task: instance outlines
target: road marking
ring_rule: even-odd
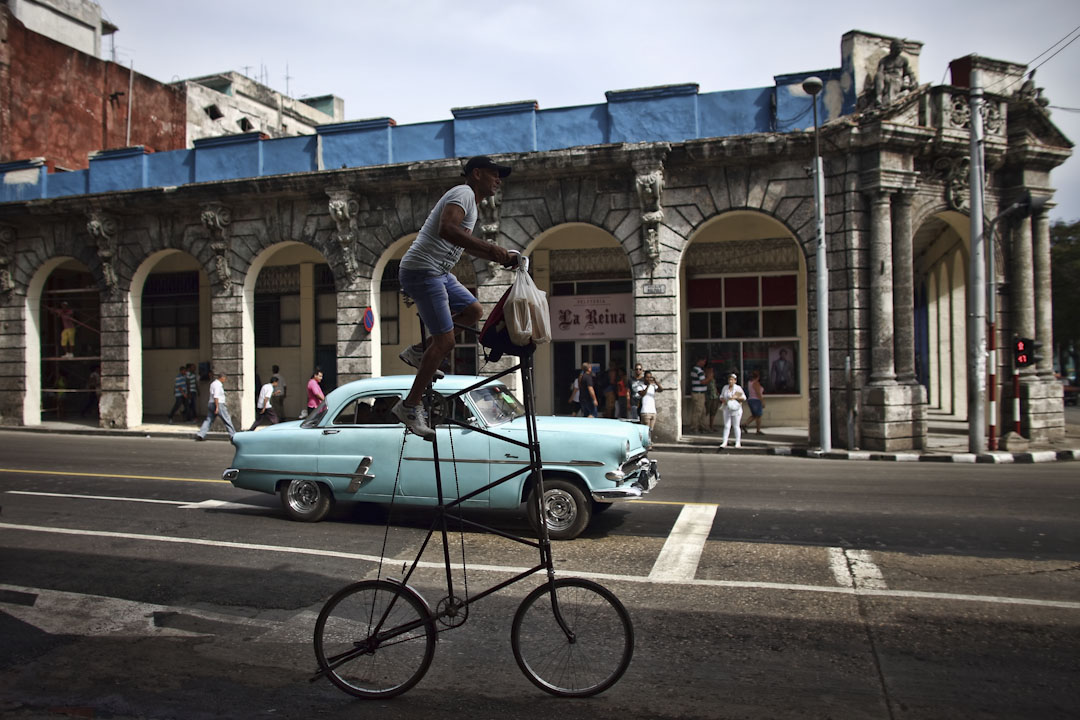
[[[704,546],[710,532],[718,507],[718,505],[705,505],[685,506],[676,521],[650,572],[649,579],[658,582],[667,582],[694,579]]]
[[[107,496],[29,491],[10,490],[4,492],[8,494],[76,499],[135,502],[172,505],[182,509],[245,509],[268,510],[265,506],[246,504],[211,499],[202,501],[178,501],[132,497]]]
[[[846,588],[852,588],[857,591],[870,590],[886,590],[887,586],[881,571],[871,558],[870,551],[832,547],[828,549],[829,564],[839,585]]]
[[[808,585],[804,584],[703,579],[655,581],[648,576],[623,575],[574,570],[561,573],[565,577],[573,576],[599,580],[648,584],[675,584],[701,587],[806,592],[889,597],[912,599],[927,599],[1080,610],[1080,602],[1011,597],[900,590]],[[215,547],[367,561],[389,567],[397,562],[393,560],[384,561],[380,556],[306,548],[127,533],[35,526],[0,522],[0,529],[80,536],[99,537]],[[469,564],[469,570],[515,575],[531,568],[473,564]],[[444,562],[419,562],[417,567],[444,570]]]
[[[76,477],[83,477],[125,479],[157,480],[187,482],[231,484],[224,480],[218,479],[192,478],[185,478],[162,476],[138,475],[131,475],[104,473],[92,473],[52,470],[38,470],[20,469],[0,468],[0,473],[28,474],[39,475],[54,475]]]

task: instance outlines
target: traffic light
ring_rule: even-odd
[[[1014,337],[1013,344],[1015,367],[1024,367],[1033,365],[1042,360],[1042,356],[1038,354],[1038,350],[1042,347],[1042,343],[1030,338]]]

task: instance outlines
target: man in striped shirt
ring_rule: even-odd
[[[182,410],[182,417],[187,413],[189,406],[189,401],[188,380],[185,366],[180,366],[178,374],[174,379],[174,404],[168,414],[168,422],[172,424],[174,415],[178,409]]]
[[[691,416],[688,431],[696,433],[703,433],[707,432],[704,422],[706,417],[705,405],[707,386],[704,369],[708,359],[702,355],[696,361],[690,372],[691,408]]]

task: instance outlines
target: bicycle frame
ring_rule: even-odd
[[[440,404],[449,407],[463,395],[516,371],[521,370],[526,422],[527,442],[523,443],[490,430],[463,423],[447,414],[439,421],[487,435],[526,449],[529,453],[529,464],[449,502],[445,501],[437,436],[432,442],[437,494],[436,514],[414,559],[403,577],[392,581],[407,586],[434,534],[438,531],[441,535],[448,601],[455,599],[450,547],[448,519],[452,518],[462,525],[482,530],[515,542],[538,549],[540,556],[538,564],[455,604],[449,601],[442,611],[429,609],[431,614],[427,622],[435,623],[444,618],[452,618],[461,610],[480,600],[541,571],[546,571],[554,617],[570,643],[575,642],[575,634],[568,626],[561,613],[555,588],[555,573],[549,533],[543,510],[544,492],[541,455],[534,403],[533,358],[529,355],[521,358],[518,364],[450,395],[440,396]],[[540,537],[535,541],[464,518],[460,513],[460,507],[464,502],[524,473],[531,473],[532,500],[536,505]],[[422,623],[402,627],[390,634],[382,635],[382,627],[394,608],[396,596],[384,610],[374,629],[375,644],[368,643],[329,659],[332,669],[360,655],[372,652],[385,641],[416,628]],[[436,391],[433,383],[424,394],[425,408],[431,418]],[[309,681],[314,681],[326,673],[321,668]]]

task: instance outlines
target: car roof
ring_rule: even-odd
[[[414,379],[415,375],[393,375],[361,379],[353,381],[340,386],[331,392],[330,396],[341,394],[351,395],[356,393],[385,391],[404,392],[410,388]],[[447,375],[435,383],[435,390],[455,392],[487,379],[481,376],[461,375]],[[489,381],[493,383],[500,383],[502,379]]]

